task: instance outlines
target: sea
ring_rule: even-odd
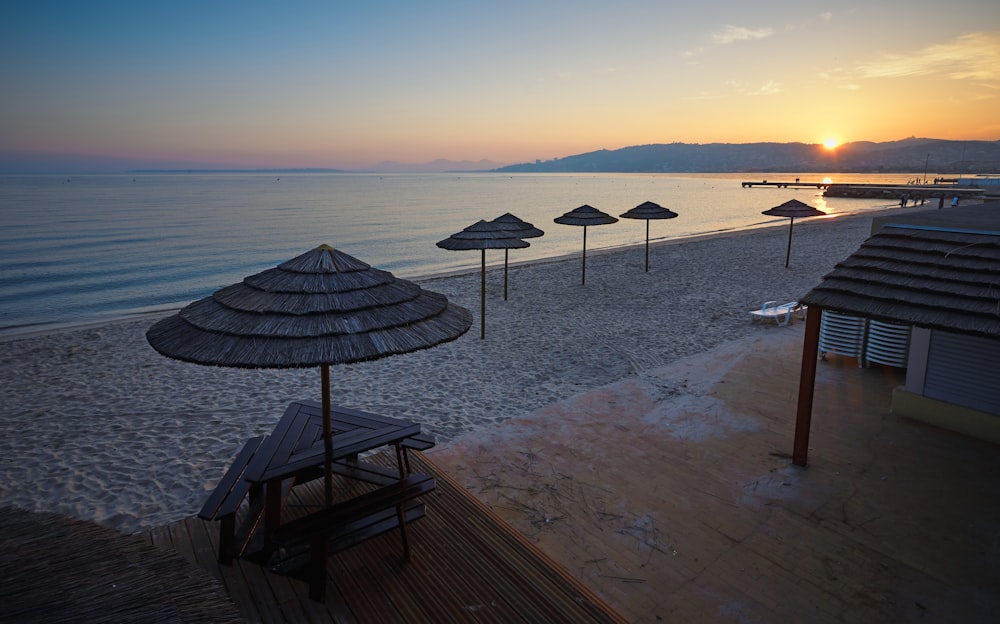
[[[586,203],[615,217],[648,200],[673,210],[679,217],[649,222],[650,242],[770,226],[788,221],[760,214],[793,198],[828,213],[829,218],[891,207],[885,200],[825,198],[818,188],[742,188],[741,181],[810,181],[906,183],[921,175],[795,174],[536,174],[468,173],[405,174],[169,172],[161,173],[0,175],[0,335],[12,335],[177,308],[325,243],[398,277],[411,279],[480,268],[480,251],[445,251],[434,244],[475,223],[510,213],[544,231],[544,237],[529,239],[530,247],[509,252],[510,263],[582,253],[584,228],[556,224],[553,219]],[[617,224],[587,227],[586,251],[642,244],[646,239],[646,222],[621,218]],[[488,250],[487,265],[503,264],[504,251]]]

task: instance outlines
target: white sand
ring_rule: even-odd
[[[487,272],[486,340],[479,337],[480,277],[478,272],[419,281],[473,311],[473,328],[457,341],[421,352],[331,369],[333,402],[419,422],[442,443],[481,426],[529,413],[591,388],[626,378],[752,333],[775,329],[750,322],[748,311],[771,299],[789,301],[801,296],[869,236],[872,215],[796,222],[790,268],[784,268],[787,226],[652,247],[650,272],[643,272],[643,247],[587,256],[586,286],[581,286],[581,257],[511,267],[509,300],[503,301],[502,268]],[[0,441],[0,504],[57,512],[132,532],[195,514],[243,442],[253,434],[268,433],[290,400],[319,397],[319,370],[253,371],[199,366],[171,360],[152,351],[143,335],[154,319],[150,317],[0,341],[0,408],[5,434]],[[478,267],[479,253],[469,252],[470,270]]]

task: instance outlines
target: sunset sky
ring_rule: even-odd
[[[1000,140],[1000,4],[997,0],[824,2],[800,1],[547,1],[299,2],[213,1],[83,2],[36,0],[7,4],[0,25],[0,171],[50,167],[113,168],[175,166],[362,168],[385,160],[416,164],[438,159],[516,163],[650,143],[885,141],[913,137]]]

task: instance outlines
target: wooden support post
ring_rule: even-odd
[[[793,464],[806,467],[807,459],[810,429],[818,354],[818,346],[822,313],[822,309],[815,306],[809,306],[807,310],[806,324],[803,347],[793,451]]]

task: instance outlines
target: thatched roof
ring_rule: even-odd
[[[141,535],[126,535],[109,528],[47,512],[30,512],[13,508],[0,508],[0,568],[4,572],[0,594],[0,622],[43,622],[47,624],[86,622],[243,622],[242,618],[219,581],[177,555],[148,544]]]
[[[885,227],[864,242],[858,251],[836,265],[833,271],[824,277],[821,283],[799,300],[803,303],[879,320],[897,322],[952,332],[996,338],[1000,336],[1000,232],[931,229],[900,224]]]
[[[581,226],[587,226],[609,224],[617,223],[618,218],[613,217],[589,205],[583,205],[556,218],[555,217],[554,222],[561,224]]]
[[[515,231],[518,237],[522,239],[527,238],[534,238],[543,236],[544,232],[533,225],[508,212],[495,219],[491,222],[502,225],[506,229]]]
[[[147,331],[147,341],[161,354],[181,360],[203,364],[251,368],[290,368],[365,361],[426,348],[458,338],[471,326],[471,314],[465,309],[449,303],[444,295],[427,291],[415,284],[379,270],[347,254],[324,245],[265,271],[248,277],[186,307],[177,314],[157,322]]]
[[[795,199],[792,199],[780,205],[762,212],[763,215],[799,218],[824,215],[824,212]]]
[[[648,220],[655,219],[667,219],[676,218],[678,214],[651,201],[646,201],[620,215],[623,218]]]
[[[450,250],[495,249],[527,248],[531,244],[523,240],[519,230],[495,221],[480,220],[474,224],[435,244],[441,248]]]

